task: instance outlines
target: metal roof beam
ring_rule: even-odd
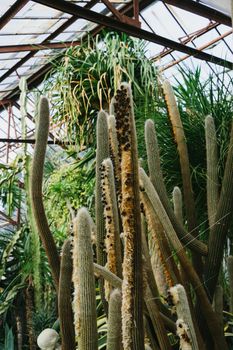
[[[45,75],[52,67],[52,62],[43,67],[37,72],[30,77],[28,79],[29,88],[32,88],[40,84],[43,79]],[[12,67],[3,75],[0,78],[0,82],[5,79],[15,71],[31,58],[37,50],[33,51],[35,52],[31,52],[24,57]],[[53,35],[49,36],[45,41],[40,44],[45,45],[51,40],[52,40],[78,19],[77,16],[73,16],[64,23],[64,24],[55,31]],[[122,14],[133,15],[132,10],[132,3],[127,3],[120,11]],[[19,90],[18,87],[8,91],[11,92],[3,98],[5,99],[10,96],[14,96],[14,100],[18,99],[19,94]],[[139,5],[141,10],[150,5],[154,0],[142,0]],[[89,8],[99,2],[97,0],[90,0],[83,8]],[[96,34],[104,27],[100,26],[91,32],[92,36]],[[8,92],[6,91],[0,91],[1,92]],[[0,108],[1,111],[1,105]]]
[[[0,19],[0,30],[18,13],[28,2],[30,0],[18,0],[12,5],[11,5],[9,9],[3,15]]]
[[[58,49],[67,48],[72,46],[76,46],[80,45],[80,41],[70,41],[68,42],[61,42],[42,44],[30,44],[16,45],[4,46],[0,46],[0,53],[23,52],[24,51],[33,51],[53,49]]]
[[[207,48],[211,45],[212,45],[218,42],[224,38],[232,34],[233,32],[233,30],[231,30],[227,32],[212,40],[198,48],[201,50]],[[162,67],[161,71],[164,71],[173,66],[185,60],[190,57],[187,55],[185,56],[180,58],[174,61],[173,61],[167,65],[163,68]]]
[[[58,10],[67,13],[83,18],[90,21],[121,32],[124,32],[129,35],[155,43],[160,45],[165,46],[184,53],[197,58],[203,60],[223,66],[229,69],[233,69],[233,62],[228,61],[187,46],[176,42],[169,39],[136,27],[126,23],[121,22],[112,18],[110,18],[101,14],[66,1],[62,0],[32,0],[35,2]]]
[[[206,18],[211,19],[217,22],[225,25],[231,27],[232,25],[231,21],[231,17],[230,17],[223,13],[213,8],[207,6],[195,1],[185,0],[164,0],[162,1],[166,3],[198,15]]]
[[[51,34],[40,44],[45,45],[49,42],[49,41],[55,39],[58,35],[62,33],[78,19],[79,18],[75,15],[70,18],[57,29]],[[39,51],[40,50],[36,50],[30,52],[12,67],[3,75],[0,78],[0,82],[7,78],[9,76],[17,69],[20,67],[31,58],[33,57],[35,53]],[[92,0],[85,6],[89,7],[90,6],[94,6],[98,1],[99,0]]]

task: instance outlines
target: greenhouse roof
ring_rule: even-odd
[[[30,89],[39,85],[52,66],[52,60],[69,46],[79,45],[80,41],[85,39],[88,33],[95,35],[104,27],[122,31],[148,42],[147,49],[147,54],[167,76],[174,76],[177,72],[177,65],[199,65],[205,68],[204,71],[221,72],[224,68],[232,72],[233,62],[232,35],[230,0],[219,1],[213,0],[194,1],[190,0],[166,0],[162,1],[144,0],[100,0],[81,0],[77,1],[51,0],[4,0],[0,10],[0,115],[1,119],[0,128],[0,157],[2,162],[8,162],[14,158],[13,152],[18,146],[21,138],[20,123],[19,81],[21,77],[26,77]],[[33,101],[29,101],[28,118],[28,138],[34,138]],[[54,143],[54,136],[51,130],[49,142]]]

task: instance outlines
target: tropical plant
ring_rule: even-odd
[[[101,109],[105,109],[109,112],[111,99],[116,91],[118,84],[122,81],[134,81],[134,94],[135,102],[138,106],[143,101],[140,111],[141,116],[148,117],[148,113],[153,114],[153,108],[156,103],[156,70],[154,66],[145,54],[146,46],[145,42],[133,39],[124,34],[119,34],[112,32],[108,33],[104,32],[100,35],[97,35],[93,40],[90,36],[88,40],[75,47],[67,49],[66,53],[59,59],[58,63],[54,62],[54,69],[49,73],[49,77],[45,81],[45,89],[52,103],[52,108],[53,124],[56,125],[59,132],[58,137],[75,143],[82,150],[93,145],[94,137],[94,131],[96,120],[96,114]]]

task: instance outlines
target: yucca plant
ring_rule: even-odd
[[[111,99],[116,91],[118,84],[122,81],[134,81],[134,95],[136,104],[140,104],[139,97],[143,97],[143,109],[139,112],[145,116],[148,112],[153,113],[152,109],[156,101],[150,98],[156,95],[156,70],[152,63],[145,55],[146,46],[144,42],[133,39],[124,34],[119,34],[112,32],[104,32],[100,35],[97,35],[94,39],[90,37],[87,41],[74,48],[69,48],[59,61],[54,63],[54,68],[45,81],[45,89],[52,101],[52,107],[53,123],[58,126],[59,137],[74,142],[82,149],[88,147],[93,144],[95,123],[96,123],[96,114],[101,108],[109,110]]]

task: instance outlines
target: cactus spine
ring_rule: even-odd
[[[73,322],[73,314],[71,304],[71,296],[72,274],[72,265],[71,246],[71,242],[68,238],[64,243],[62,248],[61,265],[59,282],[58,305],[60,324],[62,343],[62,350],[75,350],[75,336]]]
[[[91,240],[91,223],[90,216],[86,208],[81,208],[78,213],[74,223],[74,236],[73,259],[73,271],[74,293],[74,313],[75,331],[78,341],[78,350],[97,350],[97,329],[96,308],[95,283],[93,261],[93,256]]]
[[[109,308],[108,328],[107,333],[107,344],[106,349],[109,350],[121,350],[122,348],[121,325],[121,314],[120,310],[121,310],[122,299],[121,292],[119,289],[115,289],[110,293]]]
[[[39,112],[39,117],[37,130],[36,141],[32,163],[30,185],[31,189],[31,193],[32,209],[38,231],[48,258],[49,263],[51,267],[52,274],[56,288],[58,288],[59,282],[60,266],[60,262],[59,257],[55,243],[49,227],[43,204],[42,195],[43,168],[45,157],[48,136],[49,130],[49,106],[48,101],[45,97],[41,97],[40,101]]]
[[[123,345],[124,350],[144,350],[143,315],[142,275],[141,229],[141,219],[139,189],[138,160],[137,146],[132,97],[131,89],[129,85],[124,83],[120,87],[116,94],[114,101],[114,107],[116,118],[116,126],[118,134],[118,139],[121,156],[121,184],[122,200],[121,211],[124,234],[124,258],[123,262],[122,313]]]

